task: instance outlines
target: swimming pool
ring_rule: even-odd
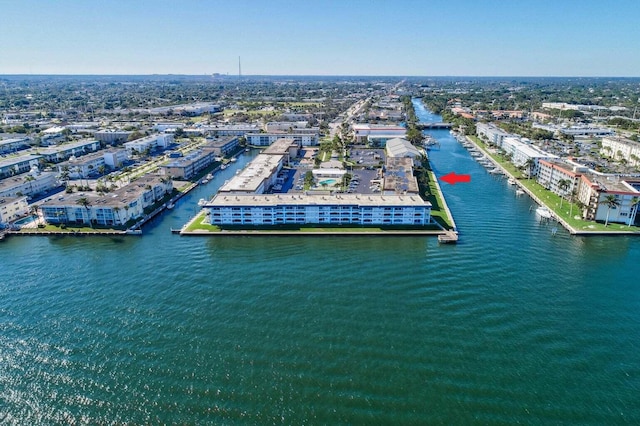
[[[32,216],[28,216],[14,222],[15,225],[21,226],[29,224],[34,222],[34,217]]]
[[[335,179],[325,179],[323,180],[318,182],[319,185],[333,185],[338,181]]]

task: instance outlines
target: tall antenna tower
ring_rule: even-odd
[[[242,75],[241,70],[241,59],[239,55],[238,60],[238,77],[240,81]]]

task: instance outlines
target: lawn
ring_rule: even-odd
[[[223,227],[202,223],[206,214],[201,211],[185,230],[185,232],[204,231],[214,233],[218,233],[226,231],[235,232],[249,231],[250,232],[254,231],[262,233],[277,232],[302,232],[325,233],[360,233],[364,232],[379,233],[398,231],[423,231],[437,230],[441,229],[435,226],[418,227],[414,226],[382,227],[362,227],[340,226],[326,227],[310,225],[284,225],[268,226],[270,225],[252,227],[240,226],[227,226]]]

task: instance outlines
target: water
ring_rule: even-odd
[[[628,237],[576,238],[538,222],[527,197],[516,197],[507,182],[486,173],[446,131],[432,131],[442,147],[429,152],[438,176],[452,171],[471,174],[471,183],[442,186],[462,236],[459,245],[439,246],[435,238],[318,237],[238,238],[178,237],[169,230],[181,227],[198,209],[197,200],[208,197],[247,160],[246,156],[179,202],[174,209],[144,228],[144,237],[110,238],[10,238],[0,244],[0,423],[14,424],[176,424],[381,424],[476,424],[499,423],[638,424],[640,416],[637,400],[640,389],[640,293],[638,287],[640,240]]]

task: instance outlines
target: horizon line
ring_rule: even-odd
[[[383,74],[379,75],[367,74],[243,74],[242,79],[254,77],[349,77],[398,78],[640,78],[640,75],[635,76],[623,75],[478,75],[452,74],[448,75],[444,74],[440,75],[399,75]],[[189,77],[227,77],[233,79],[239,79],[237,75],[217,73],[197,74],[171,73],[163,74],[159,73],[143,74],[105,74],[99,73],[77,74],[53,73],[0,73],[0,77],[34,76],[56,76],[73,77],[94,76],[139,77],[143,76],[168,77],[174,76]]]

